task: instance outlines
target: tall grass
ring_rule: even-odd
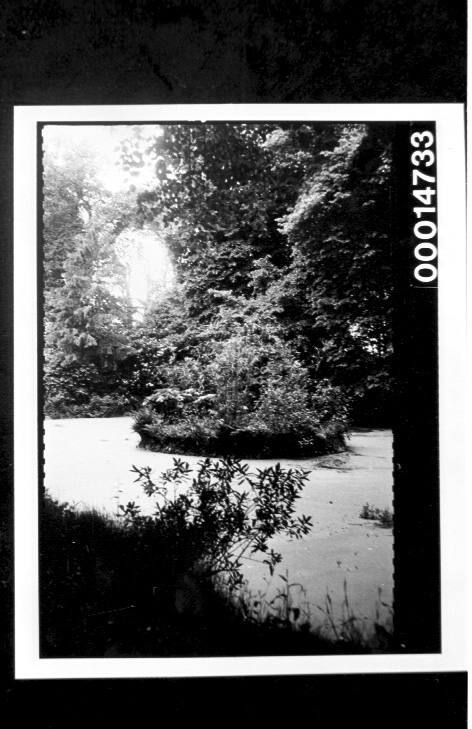
[[[246,582],[238,593],[229,596],[235,607],[246,619],[263,626],[270,626],[308,637],[310,645],[316,643],[327,653],[355,653],[388,652],[394,649],[393,624],[393,611],[391,605],[383,601],[380,587],[373,615],[367,618],[356,615],[349,598],[346,579],[343,584],[343,599],[340,605],[336,606],[328,590],[322,606],[310,603],[304,586],[300,583],[290,581],[288,573],[278,575],[279,585],[268,594],[268,590],[253,592]]]

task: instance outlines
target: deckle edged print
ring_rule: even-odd
[[[430,356],[427,384],[432,401],[424,432],[434,438],[437,367],[438,218],[436,125],[432,122],[280,120],[159,120],[67,123],[44,119],[37,128],[39,427],[38,638],[40,659],[191,658],[395,654],[408,644],[408,627],[397,608],[394,589],[402,559],[393,564],[401,531],[396,524],[394,474],[401,480],[405,427],[400,410],[408,395],[397,320],[406,301],[421,296]],[[426,535],[438,544],[437,453],[430,456],[432,520]],[[430,596],[439,641],[439,591]],[[429,584],[435,586],[436,552],[432,550]],[[422,650],[440,650],[435,637]]]
[[[360,124],[205,123],[140,126],[43,126],[43,157],[45,497],[41,525],[41,644],[43,656],[143,656],[326,653],[385,649],[391,637],[392,583],[391,289],[389,219],[391,129]]]

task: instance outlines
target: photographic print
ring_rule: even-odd
[[[279,670],[343,666],[357,670],[402,653],[453,655],[458,645],[447,620],[452,592],[440,590],[439,445],[447,462],[451,432],[440,441],[438,421],[438,291],[449,284],[463,253],[462,115],[460,106],[334,106],[234,106],[17,109],[16,183],[24,196],[16,199],[15,242],[23,264],[16,269],[18,339],[16,367],[29,374],[16,393],[17,450],[27,444],[38,452],[34,467],[17,457],[17,583],[17,601],[16,642],[23,676],[44,668],[49,677],[66,664],[78,678],[87,660],[101,659],[96,675],[162,675],[261,670],[271,655]],[[443,386],[447,392],[451,365],[443,362]],[[428,596],[428,606],[415,604],[416,591]],[[442,315],[455,310],[451,293]],[[450,540],[451,511],[442,531]],[[445,255],[445,235],[457,237]]]

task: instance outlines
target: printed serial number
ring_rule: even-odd
[[[430,131],[414,132],[409,139],[414,150],[411,155],[413,196],[420,205],[413,206],[413,211],[416,221],[413,226],[413,233],[415,241],[414,256],[418,262],[413,271],[414,279],[423,284],[429,284],[437,279],[437,238],[436,211],[436,177],[423,171],[435,164],[435,154],[433,150],[434,136]]]

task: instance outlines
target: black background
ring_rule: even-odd
[[[236,679],[31,681],[13,681],[12,497],[12,131],[14,104],[49,104],[307,102],[465,102],[466,3],[437,0],[259,0],[187,0],[4,0],[0,7],[0,168],[2,175],[0,190],[0,313],[0,379],[2,534],[0,614],[2,629],[2,698],[13,712],[15,725],[24,711],[33,709],[35,726],[70,727],[93,723],[101,726],[159,724],[168,710],[174,718],[217,719],[220,724],[233,716],[249,726],[262,718],[267,725],[276,717],[298,724],[313,719],[333,726],[370,724],[418,726],[435,720],[438,725],[465,726],[465,674],[266,677]],[[407,356],[413,380],[400,394],[396,439],[395,607],[403,637],[412,650],[439,649],[437,543],[437,372],[430,365],[436,356],[435,291],[413,302],[400,277],[397,288],[396,367],[401,378],[403,357]],[[405,491],[419,478],[420,487],[412,497],[415,510],[406,508]],[[423,323],[422,340],[418,340],[418,317]],[[412,450],[423,452],[421,467]],[[395,239],[405,241],[400,225]],[[417,365],[411,369],[411,344]],[[410,435],[420,433],[422,438],[413,443]],[[434,547],[431,555],[423,540]],[[418,580],[418,568],[426,578]],[[411,615],[405,610],[407,596]]]
[[[394,622],[400,651],[433,653],[441,650],[439,482],[438,356],[437,279],[431,288],[415,282],[413,272],[416,262],[413,256],[414,241],[413,230],[414,223],[413,206],[418,203],[412,195],[411,134],[428,130],[436,137],[435,123],[415,122],[396,126],[393,146],[394,208],[395,214],[392,232],[395,279],[393,330],[395,406],[393,427],[394,439]],[[427,172],[433,176],[437,175],[435,165]],[[434,205],[441,205],[436,197]]]

